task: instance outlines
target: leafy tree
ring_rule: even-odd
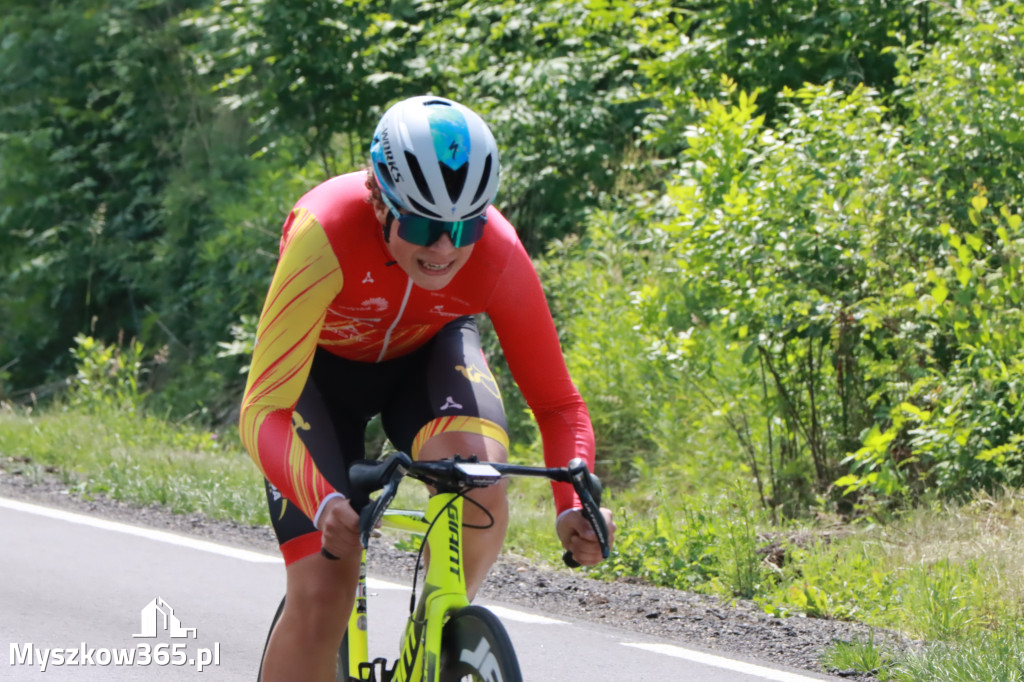
[[[908,95],[902,102],[915,126],[908,125],[906,161],[917,171],[898,185],[905,212],[902,253],[882,254],[902,286],[888,287],[887,295],[865,309],[865,320],[884,363],[877,363],[877,374],[903,377],[903,383],[888,382],[871,396],[878,416],[875,425],[849,463],[854,472],[839,481],[847,490],[889,496],[933,490],[947,497],[1022,480],[1020,371],[1021,323],[1019,312],[1022,184],[1017,161],[1024,153],[1019,114],[1024,102],[1016,77],[1024,63],[1020,6],[979,2],[961,8],[962,24],[951,41],[926,49],[914,49],[903,56],[901,82]]]
[[[282,137],[303,140],[302,152],[297,160],[300,167],[309,159],[317,159],[325,178],[365,163],[369,137],[383,107],[398,96],[411,80],[415,90],[423,81],[409,65],[407,44],[418,30],[418,17],[430,7],[424,2],[384,3],[367,0],[296,0],[240,2],[233,0],[220,0],[208,11],[196,11],[187,23],[201,29],[205,41],[199,58],[205,69],[220,81],[218,89],[229,105],[251,114],[257,127],[256,149],[273,148]],[[335,137],[344,139],[345,163],[339,163]]]
[[[549,240],[580,231],[586,212],[626,186],[634,187],[629,178],[644,109],[649,105],[637,88],[639,60],[653,55],[636,36],[659,26],[665,2],[649,3],[650,13],[620,3],[559,0],[533,3],[489,2],[450,3],[446,17],[430,22],[417,47],[418,58],[436,72],[438,84],[479,110],[493,127],[502,150],[503,174],[498,203],[520,230],[520,235],[531,252],[538,254]]]
[[[952,12],[948,6],[923,0],[839,0],[835,2],[748,0],[739,2],[706,3],[674,8],[662,30],[652,31],[645,40],[650,44],[655,55],[643,63],[639,72],[651,82],[646,92],[657,95],[662,105],[651,112],[650,124],[658,146],[673,155],[681,150],[685,128],[695,117],[690,105],[691,94],[705,99],[715,97],[722,75],[736,83],[739,89],[758,96],[757,103],[771,124],[779,113],[777,96],[786,89],[796,90],[806,84],[831,85],[847,92],[860,85],[885,93],[895,91],[897,70],[894,48],[913,43],[926,45],[947,39]]]
[[[182,62],[172,16],[189,3],[128,2],[116,4],[80,0],[59,5],[18,3],[2,16],[4,39],[0,45],[0,136],[0,228],[5,236],[4,261],[5,288],[14,294],[0,302],[0,314],[8,321],[0,345],[0,357],[11,359],[16,384],[36,384],[65,352],[76,333],[92,331],[112,339],[120,328],[137,335],[156,292],[152,291],[152,250],[161,233],[161,190],[180,152],[176,143],[191,114],[188,69]]]

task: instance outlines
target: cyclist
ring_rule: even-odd
[[[505,416],[498,388],[484,358],[473,314],[489,314],[513,375],[538,421],[547,465],[559,467],[578,455],[593,465],[594,439],[588,412],[564,365],[557,333],[536,273],[512,226],[491,203],[498,186],[499,160],[495,139],[481,117],[463,105],[444,98],[424,96],[402,100],[386,111],[373,134],[370,169],[324,181],[298,200],[285,222],[277,267],[262,312],[240,418],[241,439],[265,477],[270,515],[286,562],[286,606],[271,637],[264,661],[264,679],[334,679],[335,656],[353,604],[360,558],[357,515],[346,496],[348,464],[364,457],[365,424],[379,413],[385,433],[395,446],[424,461],[472,453],[487,461],[506,461],[508,445]],[[500,551],[509,517],[504,486],[492,486],[469,495],[479,504],[466,504],[466,583],[471,598]],[[554,484],[557,535],[581,564],[593,564],[601,559],[599,546],[569,484]],[[609,510],[601,510],[613,530]]]

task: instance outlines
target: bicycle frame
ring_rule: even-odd
[[[448,614],[468,605],[463,562],[463,544],[462,521],[464,498],[456,493],[439,492],[429,498],[426,513],[397,510],[385,511],[381,526],[424,536],[430,558],[419,599],[406,624],[398,657],[391,672],[390,682],[435,682],[439,679],[442,629]],[[369,658],[369,648],[365,549],[356,600],[349,624],[348,674],[353,680],[369,681],[373,664]]]
[[[369,659],[367,617],[366,556],[363,552],[356,602],[339,656],[346,661],[348,670],[339,671],[350,682],[440,682],[440,677],[450,672],[452,667],[484,672],[474,666],[486,664],[503,667],[512,680],[522,681],[512,645],[499,621],[483,608],[474,613],[466,592],[463,556],[463,517],[465,493],[472,489],[490,486],[505,476],[533,476],[571,484],[579,497],[584,517],[589,521],[607,559],[611,541],[600,509],[601,485],[582,459],[574,459],[565,467],[549,468],[479,462],[475,457],[414,463],[406,453],[397,452],[378,462],[357,462],[349,468],[354,508],[360,510],[360,542],[367,548],[375,525],[421,534],[430,558],[421,592],[408,618],[396,661],[389,671],[387,658]],[[402,479],[407,475],[431,486],[436,492],[428,500],[426,512],[388,511]],[[440,660],[449,649],[459,654],[461,661]],[[492,645],[503,651],[500,657],[486,656]],[[471,637],[473,650],[457,647]],[[577,566],[568,552],[562,557],[569,566]],[[460,629],[459,623],[472,623],[470,631]],[[482,653],[486,658],[479,662],[468,659]],[[329,559],[336,558],[323,548],[320,552]],[[449,641],[445,629],[449,627],[455,640]],[[382,491],[375,500],[368,497],[375,491]]]

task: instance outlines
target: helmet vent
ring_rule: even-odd
[[[491,175],[492,159],[492,155],[488,154],[485,158],[483,172],[481,173],[479,185],[473,197],[472,202],[474,204],[480,199],[487,187]]]
[[[466,183],[468,173],[469,163],[462,164],[458,169],[453,170],[443,163],[439,164],[440,171],[446,187],[448,195],[452,202],[456,203],[461,195]]]
[[[416,157],[410,151],[405,151],[405,157],[418,189],[422,196],[431,203],[435,203],[435,200],[431,192],[421,167]]]
[[[480,204],[474,207],[459,219],[463,220],[467,220],[478,216],[483,215],[486,210],[489,203],[488,201],[485,201]]]
[[[444,217],[440,215],[433,209],[423,205],[414,198],[408,196],[408,200],[411,205],[412,211],[418,215],[444,220]]]
[[[394,181],[389,169],[385,163],[378,162],[376,165],[377,172],[377,176],[384,181],[385,184],[390,188],[394,188]]]

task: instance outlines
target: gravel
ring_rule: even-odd
[[[872,681],[875,677],[846,670],[824,670],[820,657],[837,641],[862,641],[873,635],[875,642],[904,646],[895,636],[854,623],[816,618],[769,616],[751,601],[733,602],[689,592],[657,587],[634,580],[603,582],[569,570],[538,567],[509,556],[498,560],[481,590],[481,598],[597,623],[701,651],[741,657],[750,661],[853,680]],[[55,477],[24,476],[0,462],[0,495],[143,526],[180,533],[238,547],[276,552],[277,546],[270,528],[214,520],[200,514],[175,514],[158,506],[137,506],[99,496],[86,499],[72,493]],[[411,583],[416,556],[390,546],[383,537],[370,545],[369,573]]]

